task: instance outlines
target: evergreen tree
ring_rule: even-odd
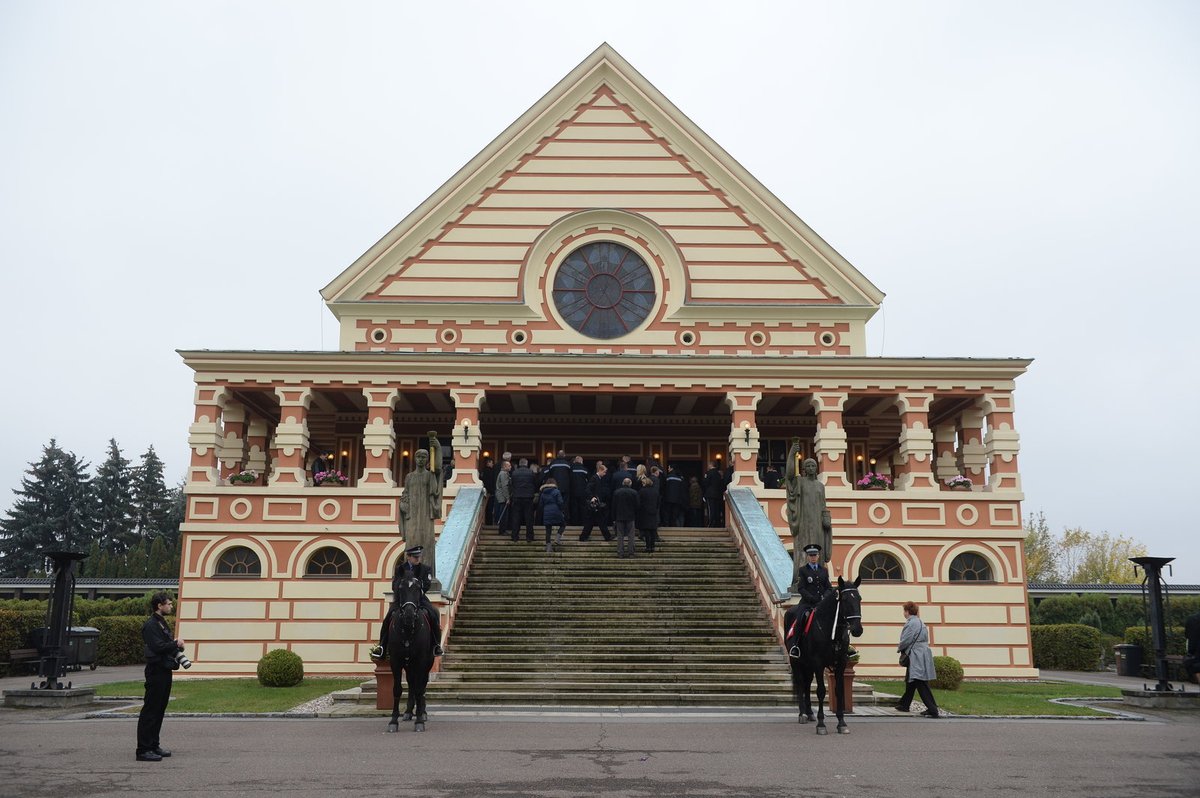
[[[52,438],[44,448],[41,460],[31,463],[19,488],[13,491],[18,497],[4,519],[0,521],[0,574],[11,577],[22,577],[45,571],[44,552],[56,547],[55,533],[63,509],[58,505],[62,492],[60,488],[65,453]]]
[[[97,470],[94,485],[97,504],[97,521],[96,536],[101,549],[120,554],[127,550],[135,542],[134,523],[133,474],[129,460],[124,458],[115,439],[110,439],[107,459]]]
[[[52,508],[54,525],[54,538],[56,547],[60,550],[71,551],[82,551],[95,536],[96,514],[96,503],[91,477],[88,473],[89,465],[70,452],[64,452],[59,478],[54,484]]]
[[[87,577],[97,577],[104,575],[98,571],[100,563],[100,559],[102,552],[98,540],[93,539],[88,552],[88,557],[79,564],[79,575]]]
[[[134,470],[132,493],[134,507],[135,527],[137,538],[144,541],[163,533],[168,518],[171,512],[171,499],[164,481],[164,465],[151,446],[141,457],[141,463]]]
[[[153,538],[148,554],[145,575],[150,578],[160,578],[164,576],[169,567],[169,554],[162,535]]]
[[[161,533],[168,548],[178,547],[181,539],[180,526],[184,522],[186,505],[186,497],[184,493],[185,482],[182,478],[175,487],[168,490],[169,504],[169,512],[165,518]]]

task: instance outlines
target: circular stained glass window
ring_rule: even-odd
[[[629,248],[612,242],[599,242],[586,245],[572,252],[559,267],[553,282],[553,299],[558,312],[571,327],[592,338],[609,339],[621,337],[635,329],[649,316],[655,305],[656,295],[652,273],[643,260]]]

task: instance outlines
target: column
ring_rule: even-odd
[[[729,466],[734,469],[730,487],[763,487],[758,471],[758,456],[760,448],[760,438],[756,423],[756,408],[762,396],[761,392],[728,392],[725,401],[731,412],[731,426],[728,440],[730,456]]]
[[[934,430],[933,436],[936,478],[940,485],[960,474],[955,447],[957,436],[954,420],[938,425]]]
[[[469,485],[482,486],[482,482],[479,476],[479,459],[482,448],[482,435],[479,423],[481,404],[486,392],[481,388],[455,388],[450,390],[451,397],[454,402],[456,419],[452,434],[452,446],[454,457],[454,469],[448,484],[455,486]]]
[[[287,386],[274,389],[280,405],[280,422],[276,428],[272,446],[272,469],[269,485],[305,486],[306,482],[305,460],[309,446],[309,434],[307,424],[307,416],[312,400],[312,388],[298,386]]]
[[[814,454],[818,464],[819,474],[818,478],[828,487],[849,487],[846,468],[847,436],[843,424],[843,410],[848,397],[847,393],[819,391],[813,394],[812,401],[817,417],[817,429],[814,438]]]
[[[202,385],[195,389],[195,410],[194,421],[190,427],[188,441],[191,451],[187,485],[207,485],[216,486],[219,482],[218,453],[222,439],[220,421],[222,409],[228,397],[228,391],[224,386]]]
[[[266,420],[256,417],[250,419],[246,426],[246,468],[254,470],[262,476],[265,484],[269,432]]]
[[[936,488],[932,468],[934,446],[933,433],[929,428],[928,412],[934,398],[932,394],[920,393],[904,393],[897,397],[896,404],[899,408],[902,427],[899,439],[899,447],[895,458],[896,474],[895,486],[897,490]]]
[[[220,476],[223,480],[241,471],[245,452],[246,434],[246,409],[240,402],[229,400],[223,409],[222,420],[224,435],[219,450]]]
[[[983,443],[988,464],[989,476],[987,490],[1005,489],[1020,490],[1021,484],[1018,470],[1019,434],[1013,429],[1014,407],[1012,393],[986,394],[978,403],[987,420],[987,431]]]
[[[987,455],[983,442],[984,413],[979,409],[978,400],[976,406],[965,411],[959,416],[957,429],[959,445],[957,460],[960,473],[971,479],[974,485],[982,487],[986,482]]]
[[[397,443],[394,425],[394,409],[400,393],[398,388],[372,388],[363,388],[368,407],[367,411],[368,417],[363,433],[363,444],[366,462],[358,484],[392,488],[396,487],[393,471],[393,461]]]

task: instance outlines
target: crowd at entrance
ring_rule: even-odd
[[[724,493],[733,475],[714,460],[702,476],[685,476],[672,465],[663,466],[654,460],[637,464],[627,455],[611,465],[601,458],[589,466],[582,455],[570,457],[562,450],[542,464],[504,452],[498,465],[491,457],[483,459],[479,475],[487,493],[486,522],[516,542],[523,527],[527,541],[534,540],[534,526],[544,526],[547,551],[562,540],[567,525],[580,527],[579,541],[588,541],[596,528],[606,541],[626,530],[644,540],[647,552],[654,552],[659,527],[725,527]]]

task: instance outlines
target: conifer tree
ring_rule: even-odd
[[[59,479],[54,482],[52,507],[54,526],[54,546],[60,550],[71,551],[83,551],[95,537],[96,517],[96,501],[88,464],[73,453],[64,450]]]
[[[170,497],[164,481],[164,465],[151,446],[141,457],[141,462],[134,470],[132,497],[134,506],[135,527],[137,538],[144,541],[163,533],[171,510]]]
[[[101,549],[118,554],[125,552],[136,540],[134,528],[133,471],[130,467],[130,461],[124,457],[115,439],[110,439],[107,459],[99,467],[93,483],[96,497],[97,507],[96,537]]]
[[[21,487],[13,491],[18,497],[4,519],[0,521],[0,574],[11,577],[21,577],[43,573],[45,565],[44,553],[56,547],[55,533],[59,528],[63,511],[61,504],[64,460],[67,454],[52,440],[44,447],[41,459],[31,464],[21,482]]]

